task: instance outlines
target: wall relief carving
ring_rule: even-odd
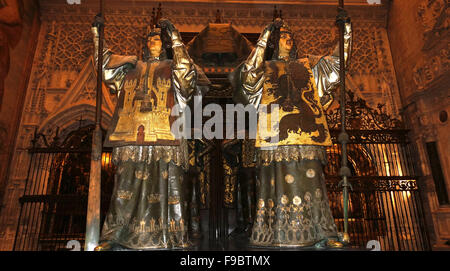
[[[424,35],[423,33],[424,45],[423,50],[428,50],[434,47],[438,41],[444,38],[448,35],[448,29],[450,22],[449,14],[450,10],[448,8],[449,4],[447,0],[423,0],[419,6],[417,15],[421,24],[424,28]]]
[[[448,1],[444,0],[423,0],[418,7],[417,17],[424,30],[423,35],[423,46],[422,50],[425,55],[416,65],[413,70],[413,80],[419,90],[424,90],[434,81],[449,71],[449,52],[450,48],[449,37],[449,28],[450,20],[449,16],[450,11]]]
[[[413,78],[414,82],[419,90],[425,90],[429,85],[431,83],[449,71],[449,58],[450,54],[448,49],[440,49],[435,55],[431,54],[428,58],[425,58],[420,61],[416,65],[413,70]]]

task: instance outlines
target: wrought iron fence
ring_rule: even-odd
[[[429,250],[428,240],[424,224],[423,212],[417,182],[417,176],[411,147],[405,136],[406,130],[393,131],[377,132],[378,138],[373,137],[374,132],[348,131],[353,141],[348,145],[349,161],[353,175],[350,179],[351,184],[349,216],[349,230],[353,247],[365,247],[368,241],[373,240],[380,242],[381,250]],[[79,148],[50,146],[45,148],[34,148],[30,149],[31,161],[25,191],[20,201],[22,205],[15,243],[14,250],[65,250],[68,241],[77,240],[83,245],[84,240],[90,160],[89,139],[91,134],[88,128],[77,132],[86,135],[84,143]],[[340,178],[337,173],[340,166],[340,144],[334,144],[328,151],[329,162],[325,170],[329,200],[337,226],[342,232],[343,226],[342,191],[339,185]],[[111,193],[114,169],[111,162],[111,152],[104,152],[102,159],[102,214],[106,213]]]
[[[24,194],[20,199],[21,208],[14,246],[14,250],[38,250],[43,251],[66,250],[67,241],[76,240],[83,246],[85,235],[88,190],[90,166],[91,142],[93,126],[86,126],[74,132],[67,137],[66,141],[59,145],[56,138],[52,144],[48,144],[46,138],[36,134],[32,147],[29,151],[31,158]],[[102,156],[102,215],[108,206],[111,193],[113,168],[111,161],[111,152],[105,151]],[[40,136],[43,140],[45,147],[36,147]]]
[[[380,250],[429,250],[430,246],[425,225],[424,211],[417,183],[420,174],[415,161],[416,156],[408,137],[408,133],[401,121],[386,114],[383,110],[383,105],[379,103],[376,109],[369,107],[364,99],[355,96],[352,91],[347,91],[346,113],[347,117],[346,129],[350,137],[350,143],[347,147],[349,165],[353,176],[349,179],[353,189],[350,193],[349,206],[349,232],[354,246],[365,247],[368,241],[374,240],[380,242]],[[327,187],[331,206],[338,228],[343,231],[342,189],[338,186],[340,179],[339,175],[341,147],[337,140],[340,128],[340,110],[333,110],[326,116],[334,146],[328,149],[329,162],[325,170],[327,177]]]
[[[348,154],[352,175],[349,179],[352,186],[349,202],[349,233],[354,247],[365,247],[369,241],[374,240],[380,242],[380,249],[384,251],[394,251],[405,250],[412,251],[429,249],[429,243],[424,222],[424,216],[417,182],[418,178],[411,146],[407,140],[406,130],[367,131],[349,131],[352,141],[348,146]],[[339,185],[341,178],[337,175],[340,167],[340,144],[334,144],[328,151],[329,162],[325,170],[326,174],[328,194],[333,215],[339,230],[343,231],[342,189]],[[340,131],[332,131],[334,139]]]
[[[418,173],[414,160],[415,156],[407,135],[408,131],[401,128],[400,122],[391,118],[382,112],[382,106],[378,106],[378,111],[368,108],[363,99],[356,99],[350,91],[347,107],[348,115],[348,132],[351,140],[348,146],[348,160],[353,175],[349,179],[352,186],[349,205],[349,233],[354,247],[365,247],[370,240],[379,241],[381,250],[429,250],[430,246],[424,222],[424,214],[419,190],[417,185]],[[44,136],[37,134],[30,150],[31,160],[24,194],[20,201],[22,206],[17,229],[14,250],[65,250],[68,240],[78,240],[82,247],[84,240],[87,197],[90,167],[91,141],[93,125],[78,129],[68,135],[63,143],[57,144],[59,140],[57,134],[50,145]],[[328,164],[325,169],[328,193],[332,212],[339,230],[343,230],[342,190],[339,185],[340,179],[339,174],[341,148],[336,139],[339,131],[340,112],[337,110],[327,116],[334,145],[328,149]],[[111,162],[111,152],[105,151],[102,158],[102,196],[101,213],[104,217],[112,193],[114,168]],[[212,165],[204,164],[203,184],[209,184],[214,181],[206,169]],[[206,198],[200,201],[204,206],[208,206]],[[204,185],[204,189],[209,190],[209,185]],[[37,144],[38,139],[44,144]]]

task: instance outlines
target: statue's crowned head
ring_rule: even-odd
[[[170,38],[163,34],[158,24],[158,23],[162,16],[161,8],[161,4],[159,4],[158,8],[155,13],[155,8],[153,8],[152,15],[150,22],[147,28],[147,33],[144,38],[143,53],[143,60],[153,59],[157,58],[158,59],[163,59],[167,58],[166,48],[170,48]]]
[[[279,52],[278,50],[279,57],[288,57],[294,45],[293,33],[289,27],[286,23],[285,24],[284,22],[279,31],[279,39],[278,46]]]
[[[288,25],[282,18],[282,11],[280,10],[278,11],[275,6],[273,20],[275,24],[281,23],[281,26],[277,27],[272,33],[269,40],[269,50],[266,50],[266,59],[278,60],[279,59],[297,59],[297,50],[294,39],[294,33]]]

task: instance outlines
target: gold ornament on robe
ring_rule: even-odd
[[[143,133],[143,141],[148,142],[155,142],[159,140],[176,140],[170,129],[169,117],[171,113],[171,109],[166,107],[167,99],[171,85],[171,81],[166,79],[158,78],[155,86],[149,85],[151,92],[155,94],[156,99],[152,98],[147,94],[143,100],[134,101],[135,93],[136,79],[125,82],[124,87],[125,97],[123,109],[119,113],[119,119],[114,132],[109,136],[111,141],[121,140],[126,141],[133,141],[139,138],[138,133]],[[144,102],[150,104],[150,111],[142,112]]]
[[[249,103],[260,109],[261,105],[267,105],[267,114],[262,110],[258,111],[259,117],[256,147],[268,147],[300,145],[330,146],[331,142],[324,112],[333,101],[333,92],[339,84],[339,51],[337,46],[331,55],[320,57],[309,56],[303,59],[290,59],[286,57],[265,61],[266,47],[273,29],[269,25],[262,33],[255,48],[247,59],[238,70],[237,83],[235,89],[236,102]],[[348,60],[352,45],[352,29],[350,23],[346,23],[344,36],[345,46],[345,53],[344,60]],[[306,69],[310,79],[298,82],[295,69],[288,68],[293,64]],[[282,100],[289,93],[297,97],[297,102],[287,107],[282,105]],[[278,119],[271,120],[271,115],[277,115],[271,112],[270,104],[277,104],[279,101]],[[313,122],[310,118],[305,124],[303,118],[309,110],[315,117]],[[281,30],[288,31],[283,24]],[[285,84],[280,84],[283,77]],[[275,139],[277,135],[281,135],[279,139]],[[279,90],[279,95],[273,95]],[[302,103],[308,106],[298,106]],[[274,125],[278,120],[278,127]]]
[[[108,49],[104,49],[103,76],[103,81],[113,92],[117,92],[119,97],[117,109],[113,118],[113,122],[108,132],[105,146],[143,145],[180,145],[179,141],[171,131],[172,118],[171,111],[174,105],[178,103],[180,110],[177,115],[182,115],[181,111],[186,107],[189,100],[193,95],[197,82],[197,76],[198,72],[189,56],[177,30],[168,31],[172,42],[173,60],[160,60],[159,57],[154,57],[147,61],[140,61],[134,56],[121,56],[112,54]],[[98,39],[94,38],[95,45],[98,46]]]
[[[312,72],[307,59],[300,59],[293,61],[267,61],[265,64],[265,80],[261,100],[261,104],[267,106],[267,111],[264,110],[259,112],[258,131],[256,141],[256,147],[265,147],[285,145],[308,145],[331,146],[331,139],[328,130],[325,114],[320,101]],[[271,110],[272,103],[278,105],[278,112],[272,112]],[[277,127],[272,126],[275,122]],[[276,138],[275,142],[272,138]]]

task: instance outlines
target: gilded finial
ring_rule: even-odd
[[[282,16],[282,11],[277,9],[276,5],[274,5],[273,20],[274,21],[278,18],[283,19]]]
[[[157,28],[157,25],[159,21],[162,17],[162,14],[161,3],[159,3],[157,8],[155,12],[155,8],[152,9],[152,14],[150,27],[153,29]]]
[[[162,12],[161,3],[159,3],[157,9],[153,8],[152,11],[150,21],[150,23],[147,27],[147,34],[154,33],[160,33],[160,29],[158,25],[159,20],[162,18]]]
[[[219,9],[217,9],[216,14],[215,24],[216,23],[222,23],[221,14],[221,13]]]

